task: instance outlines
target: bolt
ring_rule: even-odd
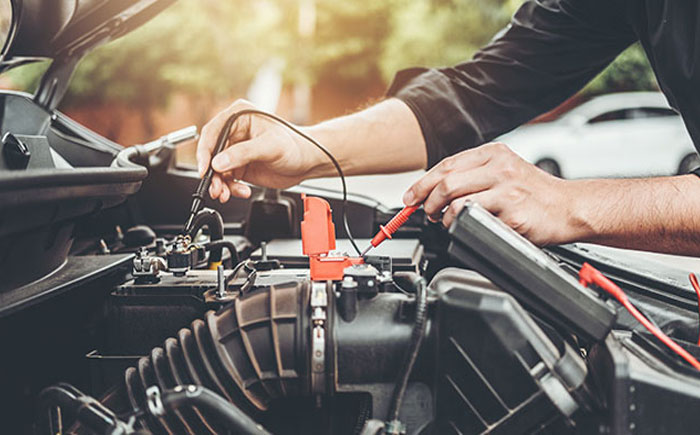
[[[267,253],[267,242],[263,241],[262,241],[260,245],[261,253],[261,260],[264,262],[268,260]]]
[[[123,240],[124,236],[122,228],[118,225],[115,226],[115,231],[116,239],[120,241]]]
[[[217,295],[220,299],[221,298],[225,297],[226,293],[226,284],[224,274],[224,269],[223,265],[218,265],[217,268]]]
[[[155,242],[156,244],[156,255],[161,256],[165,255],[166,253],[166,245],[165,247],[166,240],[163,238],[157,238]]]
[[[101,254],[106,255],[110,254],[110,250],[107,244],[104,239],[100,239],[99,242],[100,250]]]
[[[356,288],[357,284],[355,280],[350,276],[345,276],[342,282],[342,288],[349,289]]]

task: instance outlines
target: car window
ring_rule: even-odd
[[[620,109],[603,113],[592,118],[588,122],[588,124],[594,124],[609,121],[641,119],[656,118],[678,116],[676,112],[669,108],[657,107],[635,107],[637,108]]]
[[[616,110],[603,113],[592,118],[588,122],[588,124],[595,124],[603,122],[621,120],[627,119],[627,109],[621,110]]]
[[[636,119],[655,118],[677,116],[679,115],[671,109],[667,108],[651,107],[641,107],[639,108],[629,109],[627,115],[627,119]]]

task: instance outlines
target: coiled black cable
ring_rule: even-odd
[[[243,109],[230,115],[219,134],[212,158],[222,151],[228,141],[233,125],[242,115],[251,114],[259,115],[272,120],[286,127],[315,146],[327,156],[335,168],[341,180],[343,197],[341,213],[343,222],[344,229],[351,244],[358,255],[361,255],[361,251],[357,245],[351,233],[347,218],[347,188],[344,174],[338,161],[326,147],[294,126],[290,123],[274,114],[256,109]],[[189,233],[194,217],[201,207],[203,200],[211,182],[214,172],[210,164],[209,168],[200,182],[193,196],[193,201],[188,220],[185,225],[184,232]]]

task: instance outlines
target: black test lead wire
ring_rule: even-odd
[[[341,214],[345,231],[349,240],[357,254],[361,256],[361,252],[354,239],[351,233],[347,219],[347,188],[344,174],[338,161],[326,147],[285,120],[273,114],[256,109],[243,109],[230,115],[219,134],[212,158],[221,152],[224,148],[229,138],[233,124],[240,116],[248,114],[253,114],[262,116],[272,120],[286,127],[315,146],[327,156],[335,168],[341,180],[343,197],[342,202]],[[201,208],[206,193],[209,188],[214,173],[211,163],[204,176],[200,181],[198,187],[192,195],[193,199],[188,218],[184,226],[183,234],[188,234],[195,216]]]

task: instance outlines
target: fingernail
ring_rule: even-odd
[[[415,198],[413,193],[411,190],[407,190],[409,191],[406,191],[403,197],[403,200],[404,204],[409,206],[414,205]]]
[[[229,159],[227,155],[225,154],[219,154],[213,159],[212,163],[212,167],[216,170],[218,171],[225,170],[229,164]]]
[[[234,188],[236,192],[236,196],[244,198],[247,198],[250,194],[250,189],[248,186],[239,184],[234,187]]]
[[[204,174],[206,170],[206,167],[203,161],[199,161],[201,162],[198,162],[198,173],[201,178]]]

